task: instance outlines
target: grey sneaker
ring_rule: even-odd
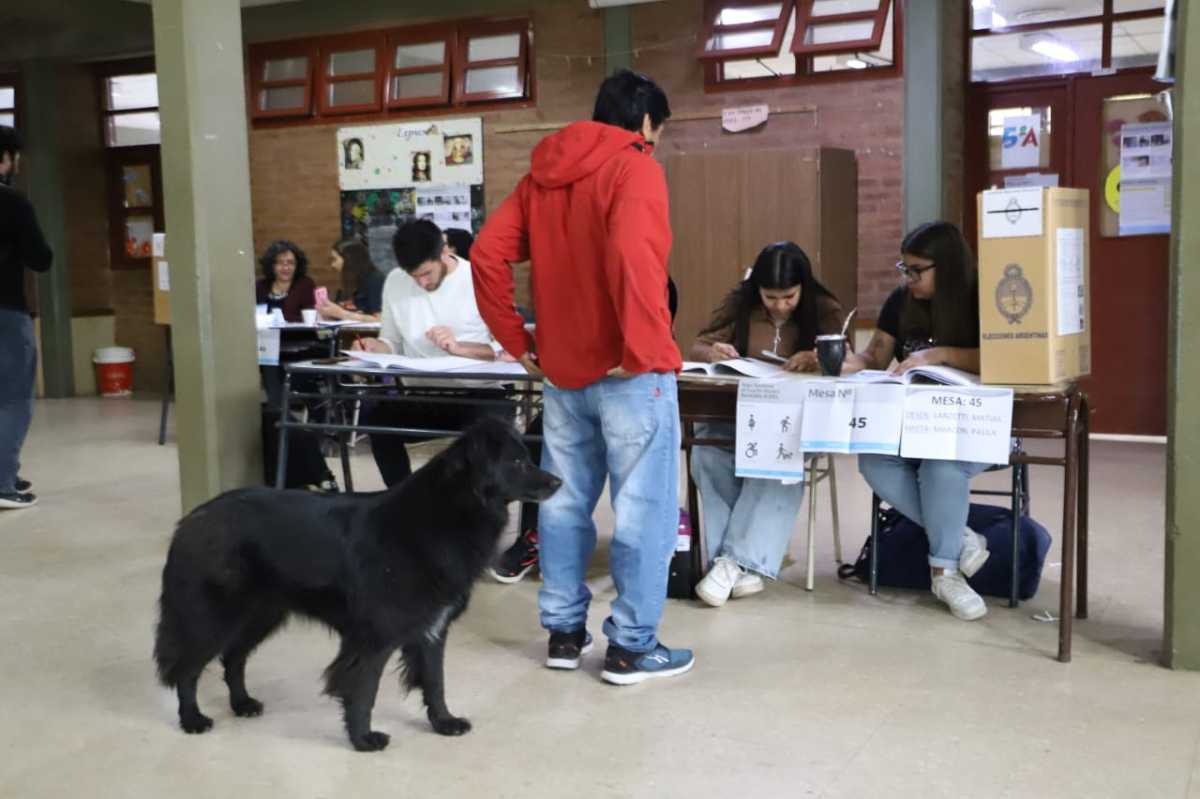
[[[633,652],[610,643],[606,655],[605,666],[601,676],[604,681],[618,685],[630,685],[654,678],[675,676],[688,672],[694,665],[695,659],[691,649],[670,649],[660,643],[655,649],[644,653]]]
[[[933,576],[931,590],[934,595],[948,606],[952,614],[959,619],[969,621],[981,618],[987,613],[986,602],[967,583],[962,574],[956,571],[946,571],[943,575]]]
[[[963,543],[959,559],[959,571],[967,578],[972,577],[981,569],[991,555],[987,547],[987,538],[967,528],[964,532]]]
[[[34,494],[25,492],[14,492],[10,493],[0,494],[0,509],[17,509],[31,507],[37,504],[37,499]]]

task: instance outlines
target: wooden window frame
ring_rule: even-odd
[[[160,148],[157,144],[126,147],[107,148],[109,245],[110,249],[110,268],[115,270],[149,268],[152,258],[131,256],[125,251],[125,226],[128,215],[149,215],[153,217],[153,231],[165,230],[164,203],[161,172]],[[155,203],[151,206],[129,208],[124,205],[125,192],[122,171],[125,166],[144,164],[150,167]]]
[[[530,83],[531,20],[527,18],[516,20],[504,20],[492,22],[475,22],[458,25],[457,32],[456,62],[453,66],[454,88],[452,103],[459,104],[500,101],[511,101],[524,99],[532,95]],[[521,86],[520,95],[515,95],[492,91],[468,93],[466,89],[467,74],[473,70],[514,66],[518,68],[518,79]],[[519,38],[519,50],[516,58],[497,59],[469,62],[469,47],[471,39],[517,34]]]
[[[96,66],[94,71],[96,78],[96,90],[99,103],[99,130],[101,146],[107,151],[159,145],[131,145],[117,146],[109,143],[109,123],[112,118],[125,115],[160,112],[160,105],[114,110],[109,109],[109,95],[107,85],[107,80],[114,77],[147,74],[156,74],[154,58],[139,58],[127,60],[103,63]]]
[[[891,0],[878,0],[878,7],[873,11],[867,11],[817,16],[812,15],[816,0],[798,0],[796,26],[791,49],[796,56],[818,56],[841,55],[872,51],[880,49],[889,10],[892,4]],[[804,41],[811,28],[836,24],[840,24],[873,21],[872,35],[865,39],[833,42],[822,44],[805,44]]]
[[[971,18],[968,12],[966,22],[968,33],[966,59],[967,82],[971,83],[970,77],[973,73],[973,43],[976,38],[1035,32],[1051,32],[1057,29],[1101,25],[1101,69],[1112,69],[1112,49],[1114,25],[1122,22],[1163,17],[1166,9],[1145,9],[1118,13],[1114,11],[1114,0],[1104,0],[1102,10],[1099,15],[1062,19],[997,28],[975,29],[971,26]],[[1060,79],[1069,76],[1065,73],[1039,77]],[[1026,80],[1040,76],[1023,76],[1012,80]],[[1133,67],[1123,71],[1143,70],[1147,67]]]
[[[289,41],[252,45],[248,47],[249,80],[248,95],[249,115],[252,120],[271,120],[308,117],[312,116],[314,80],[319,58],[316,40],[294,40]],[[263,68],[267,61],[302,56],[309,58],[306,78],[298,79],[268,81],[263,78]],[[270,89],[296,87],[304,87],[304,100],[301,107],[267,110],[260,107],[260,94]]]
[[[20,130],[21,115],[20,111],[21,97],[20,77],[18,73],[0,73],[0,89],[12,89],[14,94],[13,106],[12,109],[0,109],[0,113],[11,113],[13,116],[13,128]]]
[[[731,58],[715,61],[705,65],[705,93],[720,93],[734,91],[758,91],[780,88],[812,85],[825,83],[879,80],[900,77],[903,73],[904,49],[904,14],[902,2],[894,2],[891,7],[893,18],[892,43],[893,49],[891,66],[879,66],[866,69],[850,69],[813,72],[811,56],[796,56],[796,73],[792,75],[769,76],[758,78],[736,79],[726,80],[722,74],[725,61],[742,59]],[[854,50],[859,53],[866,51]]]
[[[795,7],[796,0],[783,0],[779,17],[773,22],[768,20],[730,25],[719,25],[717,21],[721,13],[728,9],[768,5],[772,0],[706,0],[705,7],[706,18],[697,58],[703,62],[718,62],[726,60],[738,60],[760,57],[773,57],[780,51],[790,16]],[[720,50],[707,50],[707,43],[717,35],[755,32],[773,28],[773,36],[770,45]]]
[[[453,63],[457,51],[455,26],[437,25],[396,29],[386,33],[385,93],[387,98],[386,106],[388,110],[447,105],[451,102],[450,94],[453,82]],[[392,86],[395,78],[409,75],[430,74],[440,71],[434,68],[418,67],[394,67],[396,50],[402,46],[432,43],[436,41],[442,42],[444,47],[441,70],[442,86],[439,94],[420,97],[397,98],[392,96]]]
[[[334,116],[378,112],[382,110],[384,99],[385,53],[386,37],[383,31],[322,37],[318,42],[319,66],[315,81],[318,113],[323,116]],[[334,54],[357,50],[375,50],[375,67],[374,71],[335,76],[328,74]],[[368,103],[333,105],[329,91],[336,83],[359,82],[368,80],[373,82],[373,100]]]

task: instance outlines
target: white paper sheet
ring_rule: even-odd
[[[746,380],[739,383],[737,410],[735,462],[735,474],[740,477],[781,479],[791,481],[804,480],[804,458],[800,444],[802,407],[808,382],[779,380],[780,381]]]
[[[1013,391],[1005,388],[952,388],[909,386],[906,391],[904,406],[904,426],[901,445],[901,455],[906,458],[952,460],[996,464],[1008,463],[1010,449]]]
[[[1059,175],[1056,173],[1029,173],[1022,175],[1011,175],[1005,177],[1005,188],[1048,187],[1059,187]]]
[[[164,261],[159,261],[156,266],[157,284],[159,290],[165,292],[170,291],[170,286],[168,262]]]
[[[165,233],[154,233],[152,236],[152,257],[161,258],[165,256]]]
[[[1043,189],[1040,187],[984,191],[983,200],[983,238],[992,238],[1041,236],[1043,227]]]
[[[1059,335],[1071,335],[1081,333],[1085,325],[1086,304],[1083,263],[1084,257],[1084,231],[1080,228],[1060,228],[1057,232],[1056,250],[1057,268],[1057,331]]]
[[[281,335],[280,330],[260,327],[257,330],[257,338],[258,360],[259,365],[278,366],[280,358],[280,343]]]
[[[1014,169],[1040,166],[1042,132],[1041,117],[1039,113],[1034,115],[1011,116],[1005,118],[1002,126],[1001,159],[1003,169]]]

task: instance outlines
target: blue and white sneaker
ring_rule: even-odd
[[[609,645],[606,655],[605,666],[601,676],[603,680],[616,685],[631,685],[653,678],[676,676],[687,672],[694,666],[695,659],[692,651],[687,649],[670,649],[660,643],[655,649],[645,653],[633,652],[613,644]]]

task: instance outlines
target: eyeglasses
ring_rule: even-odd
[[[895,264],[898,271],[910,282],[918,282],[924,273],[935,268],[937,264],[933,264],[923,267],[909,266],[901,260]]]

